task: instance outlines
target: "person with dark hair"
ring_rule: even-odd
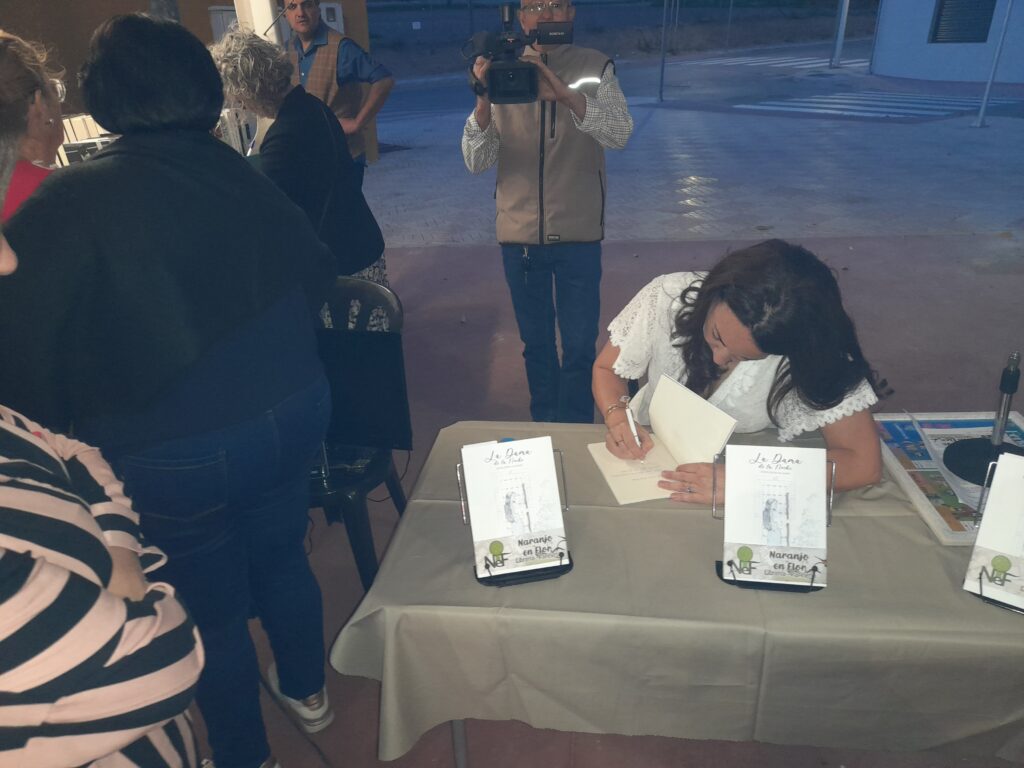
[[[83,99],[95,120],[110,132],[118,134],[137,134],[148,131],[180,130],[209,132],[218,122],[223,104],[223,94],[219,75],[204,46],[194,35],[179,24],[159,21],[138,14],[115,17],[97,27],[90,45],[90,54],[79,73]]]
[[[608,425],[607,450],[621,458],[641,458],[653,447],[648,432],[639,427],[640,447],[631,434],[625,409],[630,408],[638,423],[649,424],[648,411],[654,388],[663,373],[672,377],[737,419],[737,432],[755,432],[775,425],[783,442],[810,430],[822,430],[830,459],[836,462],[835,490],[845,490],[879,482],[881,470],[880,445],[869,408],[876,403],[883,387],[862,354],[852,321],[846,313],[833,271],[805,248],[774,239],[728,254],[707,273],[677,273],[658,277],[641,290],[608,326],[610,338],[593,365],[593,392]],[[690,463],[665,474],[659,486],[671,491],[673,500],[710,503],[714,471],[720,501],[724,495],[724,467]],[[627,381],[646,377],[647,382],[631,400],[627,394]]]
[[[322,598],[305,553],[309,471],[326,431],[331,406],[328,386],[316,349],[314,319],[334,278],[333,255],[317,238],[305,214],[231,148],[211,135],[223,98],[220,77],[205,46],[178,24],[130,14],[105,21],[93,35],[81,82],[86,106],[103,125],[124,135],[92,158],[49,177],[11,220],[5,233],[20,258],[20,269],[0,282],[0,398],[53,430],[67,431],[101,448],[133,499],[144,535],[170,557],[160,574],[184,598],[202,634],[208,657],[196,694],[219,768],[273,766],[259,705],[260,672],[248,624],[251,609],[260,618],[275,656],[281,695],[309,730],[326,727],[333,716],[325,691]]]
[[[384,104],[394,84],[391,72],[348,36],[337,33],[326,24],[321,17],[320,0],[282,0],[282,12],[293,33],[287,47],[293,66],[292,81],[325,103],[335,115],[347,138],[349,149],[356,165],[358,183],[361,188],[367,161],[366,152],[367,137],[373,120]]]
[[[63,81],[59,79],[60,72],[50,65],[47,52],[41,45],[27,41],[0,29],[0,110],[7,111],[18,126],[21,137],[17,146],[18,158],[9,183],[0,188],[0,195],[6,190],[6,197],[0,212],[0,221],[6,221],[50,173],[63,139],[61,107],[66,91]]]
[[[0,764],[50,768],[120,764],[159,768],[195,766],[197,750],[187,710],[203,663],[203,651],[195,626],[167,583],[148,583],[143,573],[158,568],[165,558],[159,550],[144,543],[139,533],[138,518],[111,468],[96,449],[47,429],[0,405],[0,622],[3,652],[0,656]],[[0,205],[16,159],[25,145],[25,105],[0,100]],[[12,275],[19,268],[17,257],[0,232],[0,276]]]

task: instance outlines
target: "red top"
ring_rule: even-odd
[[[52,171],[24,160],[19,160],[16,164],[7,192],[0,218],[0,222],[6,222]]]

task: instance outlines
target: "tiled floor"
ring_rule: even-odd
[[[758,67],[670,66],[666,104],[655,105],[656,70],[618,66],[637,126],[627,150],[609,155],[609,202],[602,318],[606,322],[649,278],[664,272],[707,266],[727,249],[773,235],[799,240],[835,266],[868,357],[896,389],[884,410],[982,410],[994,407],[998,376],[1007,352],[1024,345],[1024,210],[1024,119],[993,115],[989,129],[973,129],[969,116],[909,125],[738,114],[728,106],[753,95],[766,98],[854,89],[961,93],[964,86],[887,81],[862,72],[786,73]],[[367,173],[367,194],[387,236],[391,279],[407,310],[405,345],[416,440],[405,486],[410,487],[439,427],[460,419],[528,419],[520,347],[493,240],[493,174],[471,177],[463,167],[458,140],[470,99],[456,111],[404,103],[399,91],[388,105],[404,119],[381,118],[380,139],[409,149],[388,154]],[[938,752],[893,754],[874,752],[869,742],[854,750],[563,733],[532,729],[519,723],[470,721],[467,730],[472,767],[642,768],[723,766],[771,768],[987,768],[1010,763]],[[329,690],[338,710],[337,722],[310,743],[265,699],[270,739],[285,768],[376,767],[377,683],[329,673]],[[324,592],[327,630],[332,637],[361,596],[344,530],[315,515],[310,554]],[[442,724],[426,734],[394,768],[453,765],[449,728]],[[375,534],[382,550],[397,519],[393,507],[383,501],[372,506]],[[812,47],[800,47],[794,55],[821,55]]]

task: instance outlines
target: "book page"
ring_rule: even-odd
[[[610,453],[605,442],[589,444],[588,449],[617,501],[621,505],[661,498],[668,498],[672,492],[657,486],[662,471],[673,470],[677,467],[672,456],[654,434],[650,436],[655,445],[643,461],[621,459]]]
[[[700,462],[712,463],[716,454],[721,452],[735,428],[736,420],[698,395],[665,374],[658,382],[649,410],[654,434],[650,434],[655,445],[643,461],[617,458],[608,451],[605,442],[587,445],[591,454],[619,504],[628,504],[647,500],[671,497],[671,492],[656,486],[663,471],[675,470],[680,464]]]
[[[658,382],[649,410],[652,428],[674,459],[674,466],[690,463],[710,463],[727,443],[737,423],[735,419],[683,385],[663,373]]]

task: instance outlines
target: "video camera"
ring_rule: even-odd
[[[478,32],[463,46],[462,53],[471,63],[470,74],[470,85],[479,96],[486,92],[493,104],[507,104],[528,103],[536,101],[538,93],[538,71],[534,64],[518,60],[521,49],[530,44],[553,45],[572,43],[573,22],[539,22],[535,32],[528,35],[517,34],[514,28],[515,4],[501,4],[500,11],[502,28],[500,33]],[[488,71],[486,86],[478,82],[472,73],[472,62],[479,56],[489,57],[492,62]]]

